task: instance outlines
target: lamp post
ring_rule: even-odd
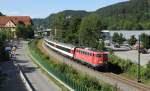
[[[137,73],[137,82],[141,82],[140,69],[140,46],[141,48],[140,43],[140,35],[139,37],[139,42],[138,46],[139,44],[138,49],[138,60]]]

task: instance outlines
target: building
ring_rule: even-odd
[[[4,31],[9,30],[14,33],[14,37],[16,37],[15,32],[16,30],[15,29],[18,24],[31,25],[32,24],[31,19],[29,16],[0,16],[0,31],[3,30]]]
[[[139,34],[140,36],[143,32],[144,33],[148,35],[150,35],[150,30],[118,30],[114,31],[110,31],[110,35],[113,36],[113,34],[117,32],[118,33],[120,34],[121,32],[125,38],[128,39],[133,35],[138,39],[139,38]]]
[[[112,43],[112,38],[114,33],[120,33],[118,34],[122,33],[124,38],[127,39],[129,39],[133,34],[137,40],[138,38],[139,40],[139,36],[143,33],[148,34],[146,35],[150,35],[150,30],[117,30],[113,31],[115,30],[111,31],[107,30],[103,30],[102,33],[103,36],[101,36],[105,39],[104,40],[106,46],[112,45],[113,41]]]

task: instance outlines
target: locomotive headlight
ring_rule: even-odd
[[[99,63],[104,63],[101,61],[99,61]]]

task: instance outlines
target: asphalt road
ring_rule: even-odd
[[[135,63],[139,62],[138,61],[138,51],[136,50],[133,50],[129,51],[122,51],[114,52],[115,54],[116,55],[124,59],[128,59]],[[150,54],[142,54],[141,52],[141,59],[140,57],[141,61],[142,62],[140,62],[142,66],[145,66],[150,60]]]
[[[20,64],[23,69],[23,70],[27,76],[29,80],[35,89],[37,91],[61,91],[61,89],[53,82],[43,73],[42,72],[38,67],[39,66],[35,65],[27,55],[27,49],[26,51],[27,46],[27,42],[23,41],[22,40],[18,46],[18,48],[16,52],[16,58],[17,56],[15,63],[16,64]]]

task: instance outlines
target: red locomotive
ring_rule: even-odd
[[[62,43],[58,43],[47,39],[45,39],[45,42],[46,46],[47,46],[52,49],[60,53],[76,60],[76,61],[80,61],[82,63],[86,64],[95,68],[97,67],[106,65],[108,61],[108,52],[101,52],[87,48],[77,47],[71,45],[67,45]]]

